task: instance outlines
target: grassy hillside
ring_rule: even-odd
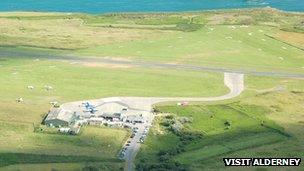
[[[137,158],[137,170],[152,170],[158,168],[162,168],[165,170],[180,170],[184,169],[189,170],[232,170],[235,168],[225,168],[222,161],[222,157],[304,157],[303,148],[303,121],[302,106],[304,86],[302,80],[264,78],[258,77],[250,77],[246,79],[247,85],[247,91],[239,98],[225,102],[205,104],[198,104],[181,107],[182,106],[161,105],[155,108],[161,113],[157,118],[154,126],[140,152]],[[281,168],[263,168],[261,167],[257,169],[272,170],[276,170]],[[254,170],[257,168],[245,168],[250,170]],[[295,168],[284,168],[290,170]]]

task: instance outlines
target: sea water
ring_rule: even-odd
[[[245,8],[260,7],[264,7],[268,6],[282,10],[289,11],[295,11],[304,12],[304,0],[0,0],[0,11],[27,11],[70,12],[81,12],[97,14],[98,13],[128,12],[169,12],[192,11],[196,11],[218,9]]]

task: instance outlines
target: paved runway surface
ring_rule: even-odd
[[[181,69],[188,70],[203,71],[216,72],[225,73],[223,72],[240,73],[261,76],[271,76],[291,78],[299,78],[304,79],[304,74],[300,73],[284,72],[278,71],[268,72],[252,70],[242,69],[232,69],[221,67],[198,66],[194,65],[182,64],[177,64],[161,63],[149,61],[122,60],[114,59],[116,58],[98,57],[91,57],[71,55],[58,54],[54,54],[36,51],[25,51],[3,48],[0,47],[0,57],[12,57],[40,59],[56,60],[63,61],[67,61],[71,63],[85,63],[89,62],[94,63],[109,64],[122,65],[126,65],[149,68],[156,68]]]

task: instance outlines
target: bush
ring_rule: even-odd
[[[186,32],[190,32],[195,31],[201,29],[203,25],[199,24],[192,24],[194,23],[190,24],[182,23],[181,24],[177,24],[176,29],[182,31]]]
[[[165,119],[160,123],[162,126],[169,127],[175,123],[175,121],[173,120]]]
[[[170,120],[174,119],[174,116],[172,115],[166,115],[165,118],[168,119],[172,119]]]
[[[161,156],[167,154],[167,151],[161,150],[158,152],[158,156]]]
[[[183,125],[179,122],[175,122],[177,123],[172,124],[169,129],[171,129],[169,130],[176,134],[180,134],[178,133],[181,132],[183,129]]]
[[[180,133],[180,140],[181,140],[183,144],[188,144],[189,142],[198,140],[202,138],[204,136],[199,132],[189,132],[185,131],[185,132]]]
[[[168,162],[170,160],[171,156],[171,154],[167,153],[165,154],[160,156],[159,159],[160,162]]]
[[[178,121],[183,124],[188,123],[192,123],[193,121],[193,119],[192,118],[184,117],[180,117],[179,116]]]
[[[224,125],[227,127],[230,127],[231,125],[231,121],[227,121],[229,120],[225,121]]]

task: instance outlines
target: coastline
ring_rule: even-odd
[[[294,14],[300,14],[300,15],[304,14],[304,11],[288,11],[275,8],[268,6],[266,7],[261,7],[241,8],[221,9],[203,10],[183,11],[171,11],[165,12],[167,11],[161,12],[144,12],[146,11],[140,12],[118,12],[98,13],[78,12],[70,12],[50,11],[1,11],[0,9],[0,16],[1,18],[1,14],[27,14],[25,15],[34,14],[38,14],[59,15],[86,15],[97,16],[118,15],[159,15],[163,14],[170,15],[195,14],[214,13],[239,12],[237,11],[243,12],[248,11],[246,12],[261,10],[270,10],[283,13]]]

